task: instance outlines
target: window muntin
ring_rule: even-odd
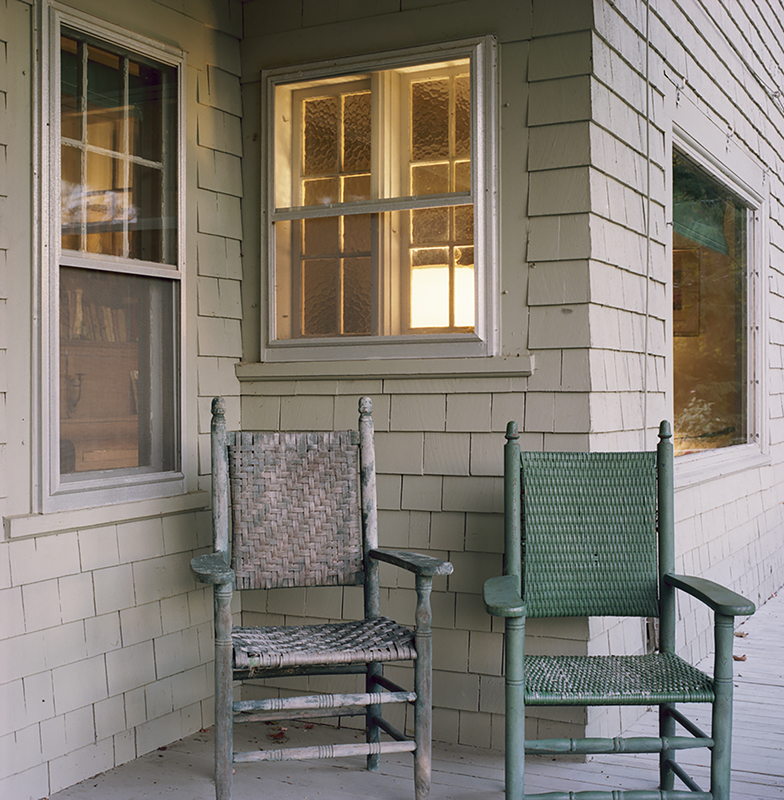
[[[56,133],[59,170],[59,200],[51,209],[60,216],[53,251],[58,253],[53,284],[58,289],[51,300],[53,351],[51,476],[50,493],[103,489],[180,475],[179,385],[178,156],[178,68],[62,25],[59,31],[59,112],[53,128]]]
[[[673,338],[675,447],[676,455],[748,443],[750,436],[748,287],[749,275],[749,206],[687,157],[676,152],[673,159]]]
[[[420,64],[352,75],[289,83],[282,79],[274,88],[275,127],[272,247],[275,309],[273,341],[436,334],[475,334],[477,318],[476,275],[474,256],[475,208],[472,181],[472,158],[476,103],[472,97],[471,58],[465,57],[433,64]]]

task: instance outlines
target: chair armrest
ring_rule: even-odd
[[[199,581],[203,583],[220,585],[233,584],[235,580],[235,576],[234,572],[226,563],[222,555],[218,553],[209,553],[192,558],[190,564],[192,570]]]
[[[396,551],[372,549],[369,552],[370,557],[380,561],[386,562],[407,570],[421,576],[449,575],[454,571],[451,563],[431,556],[405,551]]]
[[[755,613],[755,604],[738,594],[710,580],[691,576],[664,574],[663,579],[666,584],[675,588],[682,590],[698,599],[720,614],[732,617],[742,615],[749,615]]]
[[[488,613],[494,616],[505,617],[525,617],[525,604],[518,589],[518,578],[514,575],[506,575],[492,578],[486,581],[483,588],[483,596],[485,607]]]

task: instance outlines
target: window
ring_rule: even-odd
[[[493,312],[486,287],[490,276],[488,219],[492,217],[486,184],[494,137],[479,127],[491,128],[485,61],[485,41],[443,50],[437,60],[421,53],[380,59],[371,66],[354,64],[340,71],[318,67],[268,76],[268,104],[271,116],[268,199],[270,224],[268,247],[271,276],[269,341],[273,348],[321,348],[350,343],[371,345],[428,340],[468,346],[467,354],[489,354]]]
[[[678,454],[748,443],[753,436],[751,377],[753,366],[750,362],[749,243],[752,214],[748,205],[685,155],[675,152],[673,160],[673,329],[675,449]]]
[[[53,220],[50,250],[54,253],[50,283],[49,312],[50,371],[49,506],[56,508],[86,502],[72,499],[75,492],[101,491],[103,501],[111,501],[111,489],[119,489],[118,499],[136,499],[131,487],[180,479],[179,382],[179,238],[178,145],[179,67],[68,25],[55,15],[53,33],[59,58],[53,58],[53,102],[50,209]]]

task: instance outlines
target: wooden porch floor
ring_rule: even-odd
[[[736,641],[735,655],[745,655],[747,660],[736,662],[736,678],[732,800],[784,800],[784,591],[780,591],[739,628],[746,635]],[[281,800],[324,798],[331,800],[410,800],[413,796],[411,756],[383,757],[380,773],[365,772],[362,758],[236,765],[234,800],[269,797]],[[170,800],[213,800],[212,780],[212,739],[209,733],[197,734],[51,796],[50,800],[140,800],[144,798],[166,798]],[[585,763],[566,763],[543,758],[526,760],[526,787],[529,792],[561,790],[579,791],[656,787],[656,756],[598,756]],[[503,757],[501,753],[438,743],[434,744],[432,800],[474,800],[503,797]],[[320,739],[335,741],[335,729],[309,728],[289,726],[290,744],[318,744]],[[691,760],[681,759],[701,786],[708,789],[705,755],[691,750]],[[633,728],[640,735],[655,733],[655,714],[647,713]],[[700,707],[691,715],[708,730],[709,721]],[[344,729],[336,732],[347,741],[354,740],[355,732]]]

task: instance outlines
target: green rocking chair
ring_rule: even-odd
[[[190,565],[199,581],[214,585],[215,625],[215,780],[217,800],[231,800],[233,762],[366,756],[368,769],[377,770],[381,753],[413,751],[415,800],[426,800],[430,790],[432,653],[430,596],[433,576],[451,574],[452,564],[426,555],[378,549],[374,449],[370,398],[361,398],[359,431],[282,433],[227,431],[223,398],[214,398],[212,426],[212,468],[214,552],[193,558]],[[230,605],[234,589],[274,589],[280,587],[343,586],[364,585],[364,618],[356,621],[254,628],[233,626]],[[274,720],[354,716],[366,717],[366,742],[233,752],[233,724]],[[364,675],[365,691],[233,701],[234,682],[251,679],[344,674]],[[381,615],[378,564],[381,560],[414,573],[417,593],[415,630],[410,630]],[[414,704],[414,738],[409,738],[385,720],[381,712],[387,703]],[[406,691],[383,676],[383,663],[414,660],[414,691]]]
[[[673,455],[670,425],[661,423],[657,452],[615,453],[521,453],[516,423],[508,423],[505,453],[505,574],[485,582],[484,601],[488,613],[505,619],[506,798],[610,800],[730,800],[730,760],[732,717],[734,616],[753,614],[755,605],[739,595],[708,580],[674,574]],[[623,616],[659,618],[659,651],[637,656],[524,656],[525,618],[558,617]],[[657,790],[524,793],[524,755],[624,753],[659,753],[660,784]],[[525,740],[525,706],[659,706],[659,737]],[[675,655],[675,589],[681,590],[705,603],[715,613],[715,665],[710,677]],[[710,791],[703,791],[675,760],[677,751],[703,746],[711,749]],[[676,707],[677,703],[712,703],[712,727],[708,736]],[[685,784],[687,790],[674,790],[675,776]],[[689,734],[676,736],[676,722]]]

